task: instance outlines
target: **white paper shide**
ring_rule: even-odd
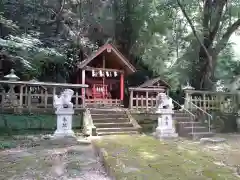
[[[174,113],[172,99],[168,97],[165,93],[159,93],[157,97],[158,105],[157,109],[158,117],[158,126],[156,129],[156,134],[157,138],[166,138],[177,137],[178,135],[175,130],[175,124],[174,126],[172,117]]]
[[[72,129],[72,117],[74,113],[73,107],[73,103],[71,101],[74,91],[70,89],[65,89],[61,94],[59,98],[57,95],[54,95],[53,104],[55,109],[56,109],[55,113],[57,116],[57,128],[54,134],[55,137],[61,137],[70,136],[74,136],[74,133]]]

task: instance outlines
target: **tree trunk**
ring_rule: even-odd
[[[207,56],[203,48],[200,48],[199,55],[199,60],[196,66],[192,67],[194,68],[193,71],[194,73],[192,77],[191,83],[193,87],[197,90],[212,90],[214,83],[213,83],[215,78],[214,77],[215,64],[216,60],[215,50],[210,47],[208,42],[204,42],[205,47],[208,48],[208,51],[211,58],[209,60],[208,54]]]

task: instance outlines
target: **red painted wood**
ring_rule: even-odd
[[[92,90],[93,94],[93,98],[98,99],[98,98],[107,99],[109,95],[108,88],[108,86],[107,85],[99,84],[94,84]]]
[[[120,100],[123,100],[124,96],[124,75],[125,74],[121,73],[120,78]]]

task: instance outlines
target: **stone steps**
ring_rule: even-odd
[[[127,122],[112,123],[111,121],[111,123],[107,122],[108,123],[94,123],[95,127],[98,128],[112,128],[127,127],[133,127],[133,125],[131,123]]]
[[[96,123],[122,123],[129,122],[129,119],[127,118],[120,118],[116,119],[108,118],[103,118],[99,119],[101,118],[95,119],[93,117],[93,122]]]
[[[193,122],[193,118],[188,116],[184,117],[181,117],[173,116],[173,119],[177,121],[178,123],[183,122]]]
[[[117,114],[113,113],[115,114],[111,113],[113,114],[109,113],[111,114],[107,113],[109,114],[105,113],[107,114],[103,113],[101,114],[91,114],[92,118],[96,119],[101,118],[107,118],[105,117],[110,118],[116,118],[114,119],[123,118],[128,118],[128,116],[127,115],[122,113],[123,114]]]
[[[215,134],[212,132],[193,132],[195,133],[191,133],[187,134],[190,136],[188,137],[192,137],[191,138],[196,140],[196,139],[200,140],[198,139],[209,137],[213,137]]]
[[[132,124],[127,114],[123,109],[117,108],[117,110],[115,109],[90,109],[90,111],[94,126],[96,127],[96,132],[98,136],[108,135],[125,134],[135,134],[139,133],[137,128]]]
[[[179,136],[191,138],[195,139],[205,137],[210,137],[214,135],[211,131],[210,133],[209,130],[207,126],[205,126],[200,122],[196,122],[192,117],[190,114],[185,113],[177,111],[176,110],[173,118],[176,122],[176,132],[177,132]]]
[[[172,116],[177,117],[189,117],[189,114],[188,114],[184,112],[182,112],[174,111],[174,115]]]
[[[121,115],[125,113],[123,109],[121,108],[96,108],[94,109],[88,109],[94,114],[104,114],[102,113],[106,114],[110,114],[111,115],[116,114]]]
[[[98,136],[113,135],[118,135],[133,134],[137,134],[140,132],[136,131],[124,131],[120,132],[100,132],[99,131]]]
[[[192,134],[193,132],[193,134],[196,133],[204,133],[208,132],[208,129],[204,126],[196,126],[194,127],[185,127],[179,130],[178,132],[179,136],[184,136],[182,137],[186,136],[186,137]]]
[[[97,128],[97,133],[100,132],[123,132],[134,131],[137,129],[134,127],[126,127],[116,128],[110,127],[112,128]]]

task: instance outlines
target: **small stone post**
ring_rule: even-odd
[[[73,106],[71,99],[74,93],[73,90],[69,89],[67,89],[62,92],[60,97],[59,98],[56,94],[54,97],[54,106],[56,109],[55,113],[57,116],[57,128],[55,132],[54,133],[54,137],[74,137],[75,135],[72,129],[72,117],[74,113]]]
[[[185,95],[184,108],[189,109],[189,105],[190,103],[189,102],[191,97],[190,96],[188,93],[188,90],[194,90],[195,88],[190,85],[188,81],[187,84],[187,85],[182,88],[184,91]]]
[[[161,93],[158,95],[159,103],[156,113],[158,113],[158,125],[156,129],[156,137],[162,139],[169,138],[173,138],[178,137],[178,134],[176,133],[175,126],[173,122],[172,116],[174,113],[173,108],[172,99],[168,97],[167,96],[165,93]]]

